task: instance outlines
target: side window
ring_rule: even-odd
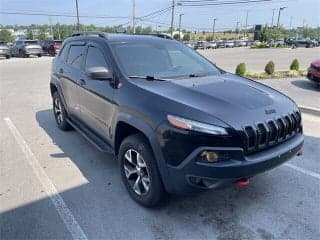
[[[83,60],[83,55],[85,47],[86,46],[75,45],[71,45],[67,58],[67,60],[66,62],[76,68],[79,69],[81,68],[82,58]]]
[[[92,67],[106,67],[107,65],[105,58],[103,54],[100,49],[97,48],[92,46],[89,46],[86,58],[85,69],[85,71]]]
[[[59,54],[59,56],[64,62],[66,60],[67,52],[68,54],[69,44],[65,44],[63,48],[61,50]]]

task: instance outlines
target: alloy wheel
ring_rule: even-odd
[[[62,112],[62,108],[61,103],[59,99],[60,98],[55,98],[54,103],[54,112],[56,116],[58,124],[61,124],[63,120]]]
[[[150,178],[147,166],[142,156],[137,151],[133,149],[128,149],[130,150],[127,150],[124,156],[124,164],[123,166],[127,180],[132,188],[136,194],[140,195],[144,195],[147,194],[150,188]]]

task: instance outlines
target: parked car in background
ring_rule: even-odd
[[[44,54],[47,54],[51,56],[54,56],[59,53],[63,41],[61,40],[45,40],[41,42],[41,46]]]
[[[274,43],[276,47],[283,46],[285,43],[283,39],[277,39]]]
[[[310,40],[304,39],[300,39],[302,40],[295,40],[292,45],[295,47],[302,47],[311,48],[317,46],[314,44],[316,43]]]
[[[195,45],[195,49],[202,49],[202,50],[210,48],[209,47],[209,46],[208,42],[204,41],[198,41]]]
[[[246,45],[246,46],[250,46],[254,44],[255,41],[253,40],[247,40],[245,41]]]
[[[217,48],[226,48],[226,42],[224,41],[219,41],[217,44]]]
[[[234,48],[234,44],[233,41],[226,41],[225,44],[226,44],[226,48]]]
[[[15,42],[15,43],[12,47],[11,54],[12,52],[12,56],[21,57],[28,57],[32,55],[36,56],[41,57],[43,53],[42,48],[37,40],[19,40]]]
[[[209,48],[212,49],[216,49],[217,47],[217,43],[215,41],[211,41],[209,44]]]
[[[246,42],[242,40],[236,40],[232,43],[234,43],[234,47],[242,47],[246,46]]]
[[[3,41],[0,40],[0,57],[6,57],[4,58],[9,59],[11,56],[11,51],[8,45],[7,46],[7,42]]]
[[[308,71],[307,78],[308,76],[308,79],[316,83],[320,86],[320,59],[313,61],[310,65],[310,66],[307,71]]]

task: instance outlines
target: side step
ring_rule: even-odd
[[[104,141],[104,140],[97,136],[85,126],[82,124],[78,122],[72,121],[71,119],[67,119],[67,122],[78,132],[85,138],[100,151],[103,152],[107,153],[114,154],[114,151],[111,146]]]

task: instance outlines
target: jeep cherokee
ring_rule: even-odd
[[[53,62],[50,86],[53,103],[53,111],[58,127],[63,130],[75,129],[100,150],[113,153],[119,160],[121,176],[124,184],[131,197],[140,204],[149,207],[159,204],[167,194],[190,194],[234,183],[246,186],[249,178],[280,165],[300,152],[304,140],[302,131],[301,115],[297,106],[291,99],[275,90],[257,82],[225,72],[193,50],[174,40],[152,36],[96,33],[79,33],[64,41],[61,51]]]

